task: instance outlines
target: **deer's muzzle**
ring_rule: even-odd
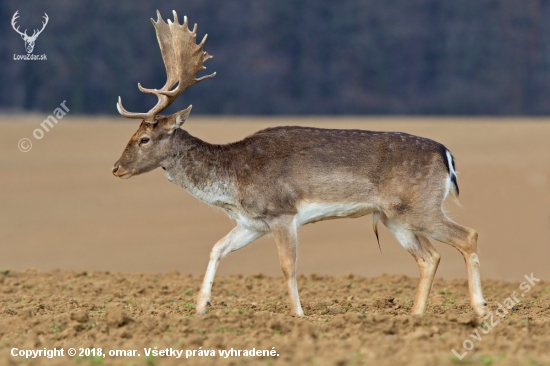
[[[112,172],[114,176],[125,179],[129,178],[133,175],[135,174],[135,170],[127,170],[121,167],[119,162],[117,161],[114,165],[112,169]]]

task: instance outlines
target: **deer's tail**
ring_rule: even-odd
[[[456,204],[460,206],[459,199],[459,189],[457,181],[457,174],[455,168],[454,158],[448,149],[445,149],[445,160],[448,170],[450,187],[448,193],[451,197],[451,198]]]

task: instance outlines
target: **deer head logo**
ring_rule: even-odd
[[[34,29],[32,36],[27,36],[27,29],[23,32],[19,31],[19,25],[16,29],[16,19],[19,18],[18,11],[12,16],[12,21],[11,23],[14,30],[19,34],[20,34],[25,43],[25,49],[28,54],[32,53],[34,48],[36,39],[41,33],[47,25],[49,18],[46,12],[43,17],[45,21],[41,23],[43,24],[42,29],[38,30]]]

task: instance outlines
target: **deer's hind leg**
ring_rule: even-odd
[[[469,290],[471,305],[475,311],[480,316],[487,314],[487,303],[484,299],[482,293],[480,274],[480,264],[477,252],[477,241],[478,235],[476,231],[453,222],[444,215],[442,215],[439,223],[434,230],[429,236],[437,240],[450,245],[460,251],[464,258],[466,265],[468,277]]]
[[[415,259],[418,265],[420,272],[420,278],[419,285],[416,292],[413,307],[411,311],[412,314],[423,314],[425,311],[429,294],[433,285],[433,280],[440,261],[440,255],[435,249],[426,237],[415,233],[396,221],[389,219],[382,214],[382,221],[388,228],[398,241]]]

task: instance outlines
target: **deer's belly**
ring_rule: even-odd
[[[352,218],[359,217],[369,214],[375,211],[375,207],[369,204],[361,203],[327,203],[303,202],[298,207],[298,212],[295,218],[295,221],[298,226],[319,221],[324,220],[348,217]]]

